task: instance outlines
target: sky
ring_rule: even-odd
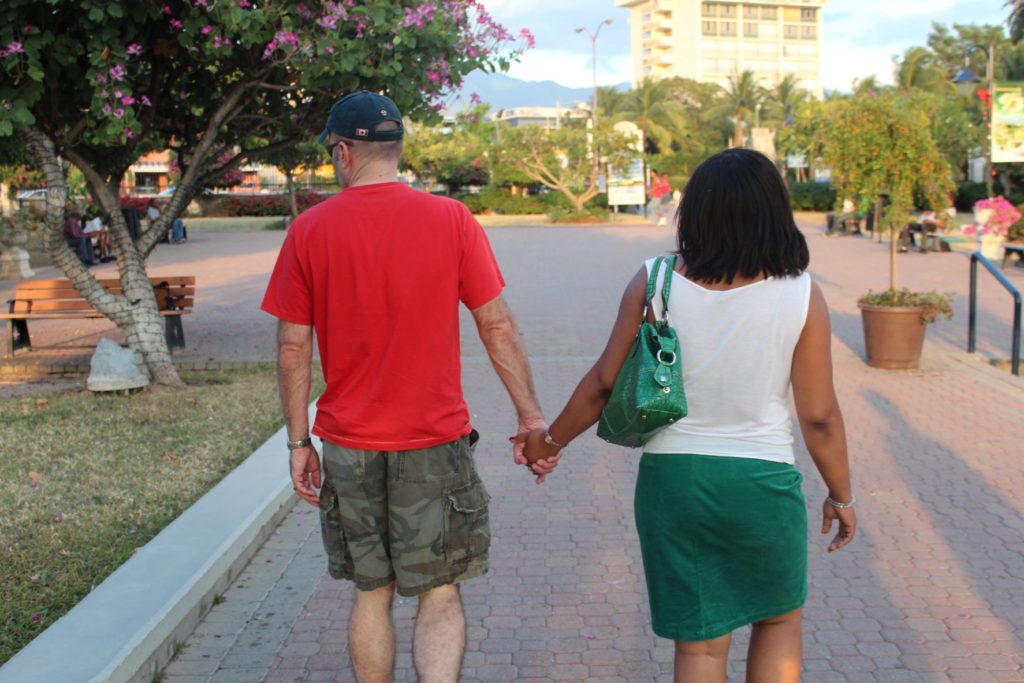
[[[884,83],[892,83],[892,58],[911,46],[925,45],[932,23],[1002,24],[1007,14],[1003,0],[827,0],[823,17],[822,81],[825,88],[848,91],[854,79],[875,75]],[[601,27],[597,43],[598,60],[597,73],[599,85],[614,85],[631,81],[632,73],[629,39],[628,10],[615,7],[614,0],[485,0],[484,4],[494,17],[510,29],[530,28],[536,38],[536,48],[527,52],[509,71],[509,75],[527,81],[551,80],[568,87],[588,87],[592,82],[591,41],[585,33],[577,34],[574,28],[583,27],[592,32],[606,18],[614,22]]]

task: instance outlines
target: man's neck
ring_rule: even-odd
[[[346,187],[356,187],[375,184],[388,183],[397,181],[397,169],[392,165],[371,165],[358,170],[350,180]]]

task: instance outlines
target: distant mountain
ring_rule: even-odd
[[[486,73],[475,71],[466,77],[459,97],[450,105],[449,110],[459,111],[469,103],[471,93],[476,93],[484,103],[490,104],[492,111],[508,108],[530,106],[556,106],[569,107],[579,101],[590,102],[592,95],[592,88],[572,88],[560,85],[551,80],[539,81],[525,81],[500,73]],[[629,90],[629,83],[623,83],[614,87],[623,90]]]

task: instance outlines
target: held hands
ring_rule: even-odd
[[[547,424],[541,426],[530,429],[524,429],[522,424],[519,434],[508,439],[514,444],[514,455],[516,463],[524,465],[537,475],[537,484],[543,483],[547,475],[555,469],[561,457],[561,450],[544,442],[547,431]]]
[[[823,504],[823,513],[822,534],[827,534],[831,531],[834,520],[838,520],[838,531],[829,544],[827,551],[831,553],[844,547],[852,541],[855,535],[857,523],[855,511],[852,507],[841,509],[835,507],[826,500]]]
[[[314,506],[319,506],[319,497],[314,488],[319,489],[322,483],[319,456],[314,446],[308,446],[290,451],[290,474],[295,492],[304,500]]]

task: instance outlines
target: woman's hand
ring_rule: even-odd
[[[834,520],[838,520],[838,530],[827,549],[830,553],[840,549],[849,544],[854,538],[857,524],[856,515],[853,507],[839,509],[826,500],[823,504],[823,513],[822,534],[827,534],[831,531]]]
[[[547,475],[555,469],[561,457],[561,452],[557,447],[549,445],[544,441],[548,429],[534,429],[529,431],[523,431],[509,439],[517,449],[522,448],[522,454],[527,462],[527,467],[537,475],[537,484],[543,483]]]

